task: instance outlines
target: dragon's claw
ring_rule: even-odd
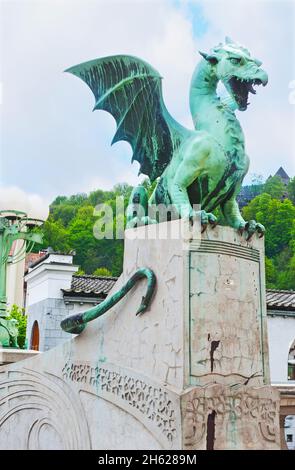
[[[147,216],[144,216],[140,218],[139,217],[135,217],[128,221],[126,228],[136,228],[138,227],[157,223],[157,220],[151,218]]]
[[[249,241],[256,232],[259,236],[259,239],[263,237],[265,233],[265,228],[262,224],[258,223],[254,220],[249,220],[251,221],[246,222],[240,226],[238,232],[239,230],[240,235],[242,235],[245,231],[246,235],[246,241]]]
[[[256,231],[258,232],[259,236],[259,238],[262,238],[264,236],[265,232],[265,228],[262,224],[258,223],[257,222]]]
[[[201,226],[202,226],[201,231],[201,233],[205,232],[205,231],[207,228],[208,224],[202,223]]]
[[[207,228],[209,224],[214,229],[217,224],[217,218],[211,213],[207,213],[206,211],[202,210],[198,212],[197,212],[192,209],[189,218],[191,223],[193,223],[194,219],[197,218],[200,220],[201,224],[201,233],[203,233]]]
[[[201,233],[203,233],[206,229],[208,225],[208,224],[213,227],[214,229],[217,224],[217,218],[211,213],[207,213],[206,211],[202,210],[201,213],[201,222],[202,228]]]

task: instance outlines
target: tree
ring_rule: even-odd
[[[264,225],[266,229],[265,242],[266,255],[271,258],[277,255],[285,248],[289,246],[292,241],[294,234],[295,207],[290,200],[286,199],[282,201],[273,198],[268,194],[263,193],[251,201],[248,205],[243,208],[243,215],[246,220],[254,219]]]
[[[24,309],[20,308],[16,305],[13,305],[8,313],[8,319],[13,319],[17,320],[18,336],[18,344],[21,350],[25,348],[26,333],[27,321],[27,317],[24,313]]]
[[[268,194],[273,198],[277,199],[281,199],[286,191],[286,187],[279,176],[274,176],[269,178],[268,179],[264,185],[263,192]]]
[[[287,188],[288,197],[295,205],[295,177],[293,177],[289,182]]]
[[[251,201],[248,205],[243,208],[243,215],[246,220],[254,219],[265,225],[266,230],[265,239],[266,258],[265,260],[267,288],[290,289],[295,290],[295,207],[289,199],[281,200],[270,197],[270,194],[263,193]]]
[[[111,270],[110,272],[107,268],[101,267],[102,268],[97,268],[93,273],[93,275],[98,276],[108,277],[112,276]]]
[[[68,198],[68,202],[69,200],[70,204],[79,205],[79,206],[83,205],[83,204],[88,202],[88,198],[86,193],[77,193],[79,194],[72,195]]]
[[[51,206],[60,205],[58,204],[63,204],[67,201],[67,197],[65,196],[58,196],[58,198],[57,196],[53,202],[52,202]]]
[[[64,227],[67,227],[71,221],[75,216],[77,212],[79,207],[76,205],[65,204],[61,203],[61,204],[55,206],[51,206],[51,214],[54,219],[55,220],[60,221]]]
[[[75,217],[70,223],[68,229],[68,237],[69,243],[72,249],[76,250],[75,263],[77,264],[87,273],[93,272],[92,265],[89,271],[88,260],[91,265],[91,256],[89,256],[90,251],[93,251],[97,245],[97,241],[94,237],[93,232],[93,228],[95,221],[93,214],[93,207],[89,205],[79,208]]]
[[[113,192],[115,197],[118,196],[122,196],[126,199],[128,200],[132,191],[133,187],[131,186],[127,183],[117,183],[113,188]]]
[[[94,207],[99,204],[105,203],[106,200],[110,199],[111,195],[111,192],[107,191],[104,191],[100,189],[98,189],[95,191],[90,192],[88,199],[89,204],[93,206]]]
[[[295,290],[295,253],[290,259],[288,263],[285,265],[284,270],[280,270],[278,273],[277,287],[280,289]]]
[[[50,215],[46,222],[45,222],[43,226],[42,231],[44,235],[42,248],[52,247],[54,251],[69,252],[71,248],[69,241],[69,235],[67,229],[65,229],[60,220],[54,220],[54,217]]]
[[[272,259],[265,257],[265,265],[266,283],[266,287],[269,288],[274,288],[276,287],[276,283],[277,275],[276,268]]]
[[[84,270],[80,268],[81,269],[77,269],[79,270],[75,272],[75,276],[81,276],[85,275],[85,271]]]

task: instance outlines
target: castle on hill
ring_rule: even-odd
[[[240,207],[244,207],[246,205],[253,199],[262,192],[264,184],[263,186],[262,182],[261,184],[247,185],[243,186],[237,198]],[[284,169],[281,166],[277,171],[274,176],[278,176],[286,187],[291,179]],[[268,180],[273,177],[272,176],[271,174],[267,179]]]

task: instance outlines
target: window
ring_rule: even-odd
[[[289,442],[293,442],[293,435],[291,434],[287,434],[286,437],[286,441]]]
[[[288,380],[290,380],[295,381],[295,340],[294,340],[291,346],[289,351],[288,362]]]

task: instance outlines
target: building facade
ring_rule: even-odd
[[[27,334],[27,344],[30,349],[42,351],[46,351],[69,339],[69,335],[61,330],[60,323],[66,316],[86,310],[101,302],[106,297],[116,281],[116,278],[108,278],[84,275],[85,276],[75,276],[79,266],[73,265],[73,255],[56,253],[47,253],[30,266],[25,276],[26,296],[26,314],[28,315]]]
[[[286,402],[286,406],[282,408],[281,419],[284,419],[285,435],[286,446],[291,450],[295,450],[295,385],[295,291],[290,291],[268,290],[266,294],[267,308],[270,370],[272,384],[280,389],[282,397],[285,397],[283,401]],[[286,410],[284,415],[283,408]]]

